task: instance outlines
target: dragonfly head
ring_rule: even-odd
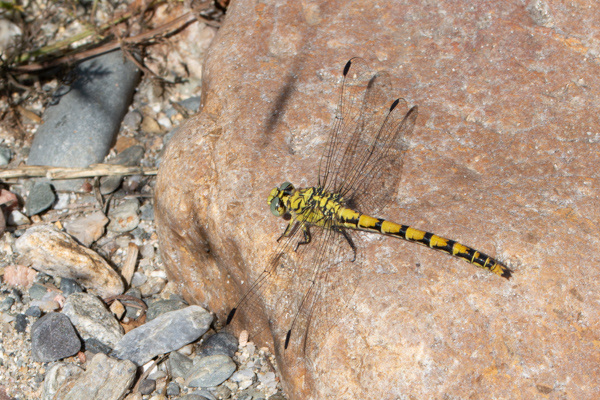
[[[267,201],[270,207],[272,214],[276,216],[285,216],[288,212],[284,199],[288,197],[293,193],[295,189],[293,185],[289,182],[285,182],[278,187],[273,188],[270,193]]]

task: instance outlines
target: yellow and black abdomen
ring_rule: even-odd
[[[474,249],[452,240],[441,237],[432,233],[413,228],[407,225],[401,225],[383,219],[371,217],[349,209],[342,209],[339,214],[343,225],[348,228],[379,233],[400,238],[409,241],[418,243],[429,247],[433,249],[439,250],[460,258],[481,268],[486,269],[498,275],[508,279],[511,277],[511,271],[506,265],[491,257]]]

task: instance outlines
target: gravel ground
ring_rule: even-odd
[[[4,180],[0,197],[16,195],[18,201],[0,240],[0,356],[0,399],[41,399],[44,382],[56,362],[36,362],[32,357],[31,332],[40,316],[62,311],[75,283],[56,274],[33,271],[19,259],[16,241],[33,227],[50,224],[57,230],[75,235],[80,244],[98,254],[123,274],[133,247],[139,254],[129,287],[138,290],[145,305],[181,303],[180,307],[188,306],[178,296],[175,285],[168,281],[159,254],[152,212],[154,176],[133,175],[124,178],[118,189],[109,194],[102,194],[107,179],[89,179],[82,185],[83,191],[56,190],[50,193],[50,208],[29,215],[38,180],[25,178]],[[217,30],[222,10],[209,2],[200,2],[199,10],[206,8],[201,14],[216,18],[205,23],[196,21],[161,43],[146,47],[142,64],[157,75],[144,71],[114,144],[105,161],[116,160],[124,150],[136,147],[144,150],[136,165],[150,169],[159,166],[161,153],[179,125],[198,110],[202,73],[202,60]],[[175,377],[165,361],[156,368],[150,368],[148,379],[140,375],[144,368],[139,369],[127,399],[177,399],[193,393],[210,398],[253,399],[283,399],[273,357],[266,349],[258,349],[242,335],[233,356],[236,370],[225,382],[203,393],[192,387],[181,377]],[[74,36],[88,29],[100,27],[133,10],[128,3],[86,2],[75,3],[28,2],[23,11],[3,9],[0,31],[2,49],[15,38],[23,40],[24,50],[32,50],[69,39],[77,47],[92,41],[92,37],[73,41]],[[0,168],[14,169],[25,165],[36,132],[39,128],[46,108],[55,101],[54,93],[73,78],[64,67],[59,71],[30,75],[14,72],[0,95]],[[162,24],[187,11],[180,3],[168,4],[158,7],[145,21],[135,17],[104,35],[116,34],[130,37]],[[145,322],[137,315],[129,315],[135,308],[123,302],[121,316],[116,305],[111,302],[110,309],[126,332]],[[177,353],[196,361],[206,349],[206,340],[216,332],[210,328],[202,337]],[[85,369],[96,352],[87,340],[85,348],[62,361]],[[9,65],[16,53],[4,51],[3,56]],[[132,225],[118,227],[116,221],[124,221]],[[40,207],[45,208],[41,195]],[[111,222],[106,225],[105,214]]]

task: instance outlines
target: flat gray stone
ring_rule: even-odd
[[[42,362],[47,362],[56,361],[77,354],[81,347],[81,342],[75,330],[68,317],[63,314],[51,312],[47,314],[35,322],[31,329],[31,335],[32,357],[35,361]]]
[[[35,134],[28,160],[28,165],[44,165],[74,167],[85,167],[104,160],[118,131],[123,117],[126,113],[139,78],[140,72],[134,63],[126,59],[121,51],[114,51],[83,62],[74,69],[76,80],[68,87],[63,87],[59,90],[63,95],[55,96],[53,104],[48,106],[43,115],[44,122]],[[68,181],[54,181],[56,189],[80,188],[82,180],[73,183]]]
[[[189,306],[189,307],[163,314],[153,320],[130,331],[117,343],[112,355],[121,359],[128,359],[141,366],[157,355],[168,353],[196,340],[208,330],[213,319],[212,315],[200,306]]]
[[[185,377],[193,364],[192,359],[174,350],[169,356],[169,365],[171,374],[174,378],[181,377]]]
[[[140,224],[139,211],[139,201],[136,199],[129,199],[120,204],[116,207],[109,211],[110,222],[107,228],[110,231],[120,233],[128,232],[136,228]]]
[[[95,339],[99,342],[113,349],[124,334],[123,329],[111,312],[109,311],[101,300],[92,294],[80,292],[71,294],[66,300],[63,310],[63,314],[67,315],[79,333],[83,340]]]

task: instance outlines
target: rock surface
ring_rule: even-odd
[[[66,277],[74,280],[88,289],[103,297],[109,297],[123,293],[124,286],[120,276],[105,260],[92,250],[78,244],[72,237],[50,225],[38,225],[28,229],[16,242],[16,247],[21,255],[20,259],[22,264],[30,265],[35,269],[53,276]]]
[[[374,238],[360,242],[360,256],[348,272],[348,276],[364,271],[350,305],[332,327],[321,322],[333,317],[315,313],[311,331],[319,340],[305,353],[297,346],[283,351],[283,340],[294,312],[284,300],[264,311],[272,323],[274,342],[267,332],[253,339],[274,346],[289,399],[358,398],[477,398],[561,397],[590,398],[600,397],[600,375],[589,371],[600,359],[596,327],[600,324],[598,254],[600,129],[596,108],[600,102],[599,5],[557,2],[441,2],[402,1],[312,2],[310,6],[290,0],[273,5],[234,1],[206,62],[201,112],[177,131],[162,161],[156,189],[156,222],[170,279],[179,282],[187,301],[208,305],[223,320],[248,286],[264,268],[286,223],[271,216],[264,201],[272,187],[288,180],[302,186],[315,184],[320,154],[334,116],[342,67],[349,58],[362,55],[376,69],[389,69],[399,96],[419,106],[420,115],[404,163],[401,186],[382,216],[453,238],[507,262],[515,271],[509,282],[444,254],[393,239]],[[248,328],[266,317],[257,309],[240,320]],[[282,292],[295,293],[283,284],[264,293],[269,304]]]

